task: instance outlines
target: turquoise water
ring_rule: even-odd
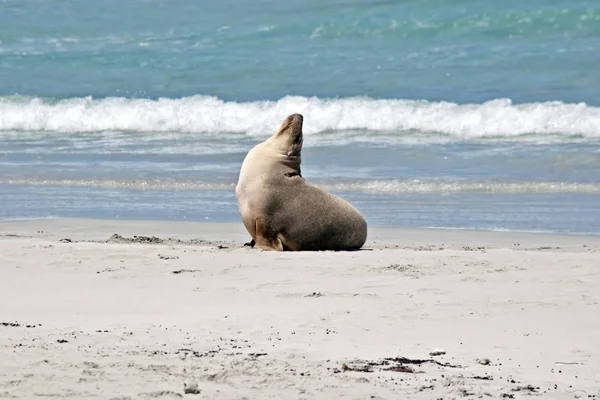
[[[58,2],[3,0],[0,4],[0,219],[77,216],[82,217],[239,221],[233,190],[243,157],[250,147],[272,134],[287,115],[298,111],[306,117],[303,174],[308,180],[353,201],[372,225],[521,230],[600,234],[600,4],[590,1],[475,2],[471,1],[253,1],[198,2],[189,0],[103,1],[75,0]]]

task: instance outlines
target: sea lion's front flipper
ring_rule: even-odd
[[[256,247],[260,248],[264,250],[282,251],[284,250],[282,242],[279,238],[268,225],[264,222],[262,218],[257,218],[255,222],[255,233],[256,237],[255,242]]]

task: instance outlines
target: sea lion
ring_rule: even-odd
[[[303,116],[299,114],[289,115],[275,134],[249,151],[242,164],[236,189],[236,195],[243,223],[253,239],[248,245],[266,250],[288,251],[319,250],[356,250],[363,246],[367,237],[367,224],[360,212],[346,201],[306,182],[301,173],[301,153],[303,142]]]

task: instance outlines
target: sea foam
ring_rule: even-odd
[[[231,102],[208,96],[196,96],[174,99],[163,98],[155,99],[108,98],[96,99],[89,97],[56,100],[33,97],[8,96],[0,98],[0,136],[17,132],[52,133],[80,133],[105,131],[134,132],[229,133],[263,136],[271,135],[279,126],[285,117],[293,112],[305,115],[304,133],[372,131],[391,136],[411,135],[423,133],[440,135],[455,139],[494,138],[514,138],[526,135],[590,138],[600,138],[600,108],[587,105],[553,102],[514,104],[508,99],[500,99],[478,104],[463,104],[395,99],[377,99],[358,97],[335,99],[323,99],[311,97],[285,97],[277,101]]]
[[[336,183],[328,183],[309,178],[310,183],[323,189],[334,192],[352,192],[378,194],[439,194],[473,192],[478,193],[565,193],[600,194],[600,184],[556,181],[491,181],[487,180],[473,181],[430,179],[425,180],[407,179],[395,179],[355,180],[343,181]],[[110,189],[187,191],[222,190],[232,191],[235,187],[235,183],[161,180],[105,180],[81,179],[77,180],[43,179],[0,179],[0,184],[11,185],[56,186],[97,188]]]

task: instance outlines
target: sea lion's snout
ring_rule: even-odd
[[[290,122],[289,125],[292,129],[294,133],[298,133],[299,130],[301,133],[303,122],[303,116],[300,114],[295,113],[289,116],[288,118]]]
[[[302,131],[303,119],[303,115],[296,113],[288,116],[284,121],[276,134],[276,136],[286,133],[296,134]]]
[[[303,138],[303,134],[302,130],[303,124],[303,115],[296,113],[290,115],[285,119],[277,133],[272,138],[278,145],[282,151],[282,153],[289,157],[292,156],[299,156],[302,150]]]
[[[287,117],[285,122],[283,124],[288,126],[285,128],[291,128],[295,130],[296,130],[300,128],[301,130],[303,122],[303,117],[301,114],[295,113],[296,114],[292,114]]]

